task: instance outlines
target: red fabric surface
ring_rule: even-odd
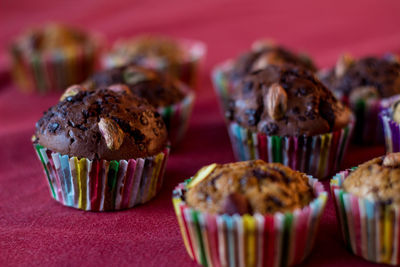
[[[320,1],[316,0],[296,1],[237,1],[233,0],[203,1],[135,1],[107,0],[53,1],[48,0],[32,1],[1,1],[0,46],[0,139],[2,143],[0,150],[0,266],[31,265],[56,266],[97,266],[101,265],[164,266],[195,266],[185,251],[171,203],[171,192],[176,184],[192,175],[201,166],[214,162],[222,163],[234,160],[224,123],[219,111],[209,77],[212,66],[247,49],[255,38],[270,37],[290,47],[310,52],[320,66],[332,65],[340,53],[347,51],[359,56],[371,53],[381,54],[387,51],[400,52],[400,3],[396,1]],[[58,95],[46,96],[24,95],[18,92],[13,85],[8,83],[6,48],[11,39],[27,26],[51,20],[60,20],[92,30],[103,32],[109,41],[143,32],[154,32],[202,40],[208,45],[208,56],[203,69],[195,107],[187,136],[179,148],[173,151],[167,166],[165,184],[160,194],[148,204],[126,211],[110,213],[98,213],[84,212],[61,206],[51,198],[39,163],[30,143],[34,125],[44,111],[57,100]],[[323,217],[314,250],[303,266],[375,266],[347,252],[343,245],[336,220],[331,198]],[[342,168],[355,165],[385,152],[383,147],[363,148],[351,147]]]

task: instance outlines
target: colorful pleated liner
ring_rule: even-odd
[[[22,91],[31,92],[38,92],[43,94],[56,91],[63,91],[70,85],[82,82],[93,73],[98,64],[101,49],[100,40],[94,40],[92,45],[88,45],[80,47],[73,46],[55,50],[39,52],[29,53],[20,50],[15,46],[11,47],[12,65],[12,71],[14,79],[17,84]]]
[[[225,116],[225,112],[227,111],[229,103],[229,98],[233,91],[233,85],[230,80],[229,77],[229,71],[232,69],[233,65],[233,61],[229,60],[215,67],[212,72],[212,76],[213,86],[219,101],[221,113]]]
[[[261,159],[267,162],[276,162],[281,163],[294,169],[314,176],[319,179],[325,178],[339,169],[351,136],[354,122],[349,123],[349,125],[342,129],[334,132],[313,136],[268,136],[263,133],[254,132],[241,126],[235,122],[231,122],[228,126],[228,130],[235,156],[237,160],[243,161],[248,160]]]
[[[383,263],[394,265],[400,265],[400,206],[389,205],[376,202],[363,198],[359,198],[349,193],[346,193],[342,188],[343,182],[346,178],[355,168],[337,173],[331,181],[330,185],[332,194],[334,201],[341,232],[346,246],[352,253],[372,262]]]
[[[50,150],[38,144],[34,144],[35,149],[44,169],[45,175],[47,179],[52,197],[63,205],[89,211],[110,211],[130,208],[136,205],[145,203],[153,198],[160,190],[162,185],[164,172],[169,152],[169,148],[156,155],[151,157],[116,161],[98,160],[91,160],[84,158],[71,157],[50,151]]]
[[[161,72],[168,72],[179,80],[190,86],[192,88],[197,88],[199,71],[201,65],[206,54],[207,49],[205,44],[199,41],[190,40],[184,39],[178,40],[178,41],[184,52],[185,57],[183,61],[176,64],[170,64],[166,62],[161,58],[158,60],[155,58],[148,59],[144,58],[138,64],[151,69],[154,69]],[[109,68],[118,67],[128,63],[130,58],[127,56],[122,57],[119,55],[114,55],[110,53],[104,56],[102,62],[104,68]]]
[[[200,212],[186,205],[184,197],[190,179],[178,185],[173,192],[173,203],[183,239],[186,249],[191,258],[199,264],[207,266],[289,266],[302,262],[312,250],[319,223],[327,198],[327,193],[319,181],[309,176],[309,183],[314,190],[316,197],[309,205],[302,209],[298,209],[290,213],[277,213],[273,215],[266,215],[256,214],[252,216],[247,214],[242,216],[236,215],[217,215]]]
[[[392,111],[389,107],[388,109],[384,109],[380,114],[380,117],[382,121],[385,139],[386,151],[386,153],[396,152],[400,152],[400,125],[392,119]]]
[[[190,118],[195,97],[194,91],[190,90],[186,90],[187,94],[182,101],[176,104],[169,106],[165,107],[161,107],[157,109],[161,115],[165,123],[168,133],[169,139],[171,143],[171,146],[176,146],[183,138],[187,130]]]

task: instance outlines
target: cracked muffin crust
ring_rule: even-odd
[[[84,86],[90,90],[115,84],[126,84],[134,94],[138,96],[146,99],[149,103],[157,108],[172,105],[181,101],[185,96],[184,92],[179,88],[176,80],[167,75],[162,75],[161,73],[131,64],[120,67],[110,69],[95,73],[92,77],[87,80]]]
[[[343,185],[343,189],[347,192],[359,197],[366,198],[372,201],[378,201],[385,204],[400,204],[400,153],[390,153],[385,156],[375,158],[362,164],[345,179]]]
[[[262,214],[291,211],[306,206],[313,200],[314,196],[312,189],[309,185],[307,176],[304,174],[278,163],[267,163],[260,160],[223,164],[212,164],[201,169],[193,178],[185,195],[185,199],[188,205],[203,212],[223,214],[251,214],[258,213]]]
[[[400,66],[399,62],[392,58],[388,58],[366,57],[356,60],[347,55],[343,55],[338,61],[335,67],[322,76],[321,80],[328,88],[341,94],[352,97],[360,96],[365,97],[386,98],[400,93]]]
[[[91,160],[95,159],[116,160],[151,156],[160,152],[165,148],[167,140],[167,134],[164,122],[155,109],[145,100],[133,95],[126,86],[116,85],[110,87],[92,91],[83,90],[80,86],[73,86],[68,89],[60,102],[46,111],[43,116],[36,124],[36,130],[35,134],[36,140],[39,144],[53,151],[70,156],[85,157]]]
[[[321,134],[341,129],[349,123],[351,115],[350,110],[339,102],[327,88],[310,72],[301,68],[295,68],[291,66],[281,66],[271,65],[261,70],[255,71],[249,74],[237,85],[235,94],[232,96],[229,108],[226,115],[228,120],[235,121],[242,126],[254,131],[262,132],[268,135],[291,136],[305,135],[309,136]]]

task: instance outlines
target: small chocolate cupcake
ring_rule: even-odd
[[[127,87],[117,85],[93,91],[75,90],[69,90],[69,95],[57,104],[44,113],[43,117],[37,122],[34,143],[36,150],[45,170],[53,197],[64,205],[86,210],[115,210],[132,207],[133,205],[146,202],[154,196],[160,188],[166,159],[168,155],[167,140],[167,134],[164,122],[155,109],[144,100],[133,95]]]
[[[199,170],[195,176],[175,188],[173,195],[173,202],[185,245],[192,259],[205,266],[236,266],[243,262],[247,266],[289,266],[300,263],[311,252],[320,218],[326,202],[327,195],[322,186],[316,179],[277,163],[267,163],[261,160],[257,160],[219,165],[211,164]],[[192,231],[196,229],[201,229],[201,231]]]
[[[53,91],[60,91],[73,84],[81,82],[87,78],[94,70],[98,62],[98,58],[101,49],[99,37],[84,32],[77,29],[58,24],[48,24],[43,27],[29,30],[17,38],[11,46],[12,70],[15,81],[22,90],[27,91],[36,91],[41,93],[45,93]]]
[[[131,64],[120,67],[118,67],[95,73],[93,76],[84,83],[84,87],[89,90],[115,84],[124,84],[128,86],[132,93],[145,99],[156,108],[163,118],[167,128],[169,139],[173,145],[177,144],[183,137],[186,131],[189,121],[194,100],[194,92],[184,84],[173,78],[167,75],[163,75],[153,70],[147,69]]]
[[[400,65],[396,58],[392,56],[388,56],[383,58],[371,57],[367,57],[356,60],[347,55],[343,55],[338,61],[335,67],[328,71],[321,72],[320,76],[322,81],[337,97],[350,106],[356,115],[356,122],[354,140],[360,143],[382,143],[383,139],[382,130],[378,116],[379,112],[384,108],[382,101],[388,99],[393,96],[400,94]]]
[[[347,140],[352,128],[352,115],[349,109],[341,104],[325,86],[310,72],[301,68],[295,68],[289,65],[283,66],[270,65],[262,70],[251,72],[237,86],[227,113],[227,118],[229,122],[228,129],[236,156],[240,160],[247,160],[260,158],[270,162],[279,162],[312,175],[318,178],[323,178],[338,167],[346,147]]]
[[[123,66],[129,64],[139,65],[147,68],[151,68],[170,75],[179,79],[193,88],[195,88],[198,67],[201,60],[205,54],[205,45],[199,42],[184,40],[176,40],[167,37],[147,35],[149,36],[141,36],[131,39],[118,41],[107,55],[103,58],[103,65],[108,68]]]
[[[290,65],[306,69],[312,72],[317,70],[311,59],[303,54],[296,54],[293,52],[282,46],[276,45],[270,42],[262,41],[258,41],[253,44],[252,50],[244,53],[234,60],[230,60],[216,67],[213,72],[213,81],[216,92],[220,99],[220,101],[223,112],[225,112],[229,105],[229,99],[232,94],[234,94],[237,83],[240,83],[244,76],[254,71],[260,70],[270,65]]]
[[[399,236],[400,192],[400,153],[390,153],[385,156],[375,158],[355,168],[341,172],[334,177],[331,181],[331,190],[334,197],[338,219],[346,246],[355,254],[362,257],[367,260],[375,262],[396,265],[400,264],[400,254],[398,248],[400,240]]]

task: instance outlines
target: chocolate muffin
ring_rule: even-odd
[[[253,214],[257,213],[264,214],[270,214],[278,212],[289,212],[303,207],[309,204],[314,198],[313,191],[308,182],[307,175],[291,169],[278,163],[267,163],[261,160],[254,161],[240,162],[220,165],[216,164],[210,165],[200,170],[192,179],[185,197],[187,204],[191,207],[201,211],[217,214]]]
[[[166,147],[167,135],[165,125],[161,117],[153,107],[145,100],[133,95],[126,86],[117,85],[92,91],[82,90],[77,86],[70,88],[62,101],[47,110],[36,125],[36,142],[49,149],[64,155],[75,156],[79,158],[85,157],[91,160],[103,159],[108,160],[115,160],[137,158],[152,156],[160,152]]]
[[[296,54],[284,47],[265,42],[259,41],[254,44],[252,50],[241,55],[235,60],[233,67],[230,73],[231,79],[235,80],[239,80],[247,74],[253,71],[262,69],[269,65],[285,65],[289,64],[295,66],[304,68],[310,71],[315,72],[316,68],[312,61],[308,57]]]
[[[254,71],[243,78],[236,88],[227,113],[227,118],[231,121],[235,121],[241,126],[251,130],[263,133],[267,135],[288,136],[297,136],[304,135],[311,136],[330,132],[338,130],[346,126],[350,122],[351,113],[349,109],[341,104],[323,84],[310,72],[302,68],[297,68],[288,65],[282,66],[270,65],[261,70]]]
[[[392,57],[381,58],[373,57],[365,57],[358,60],[354,60],[350,56],[346,55],[339,59],[335,67],[330,70],[325,74],[321,75],[322,82],[330,89],[339,95],[351,98],[386,98],[400,93],[400,63]]]
[[[167,75],[163,75],[153,70],[148,69],[131,64],[110,69],[95,73],[84,85],[87,89],[91,90],[114,84],[124,84],[128,86],[133,94],[146,99],[150,104],[157,108],[169,106],[180,102],[185,96],[185,94],[174,79]]]
[[[385,156],[375,158],[358,166],[356,170],[352,172],[344,181],[343,185],[343,189],[347,192],[361,198],[365,198],[374,201],[387,204],[400,204],[400,153],[390,153]]]

